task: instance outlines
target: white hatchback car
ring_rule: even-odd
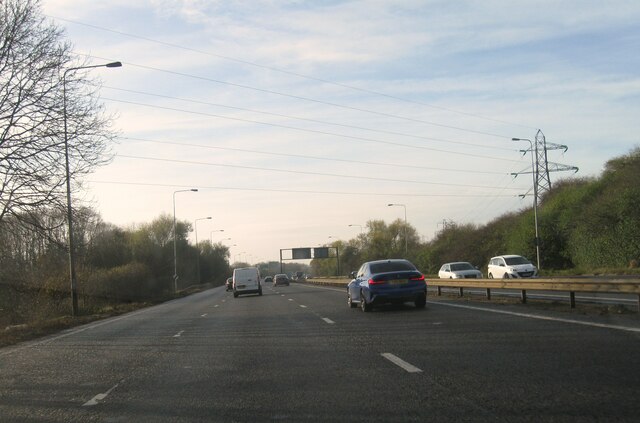
[[[482,273],[476,268],[471,264],[467,262],[454,262],[443,264],[438,273],[439,278],[482,278]]]
[[[488,278],[526,278],[537,277],[538,272],[536,267],[527,258],[517,255],[504,255],[502,256],[492,257],[488,265]]]

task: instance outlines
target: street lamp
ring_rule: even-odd
[[[176,215],[175,198],[175,194],[181,192],[197,192],[199,189],[187,189],[183,190],[178,190],[173,192],[173,235],[174,257],[174,276],[173,274],[174,282],[174,292],[177,292],[178,288],[177,279],[178,281],[177,266],[177,254],[176,231]]]
[[[530,143],[531,161],[532,171],[533,187],[534,197],[533,204],[534,214],[535,236],[535,243],[536,251],[538,272],[540,269],[540,260],[539,237],[538,227],[537,208],[537,203],[538,197],[537,186],[538,168],[534,164],[534,152],[537,156],[537,143],[536,146],[536,151],[534,151],[533,143],[530,139],[512,138],[512,141],[526,141]],[[526,150],[522,152],[526,154]]]
[[[210,220],[213,218],[210,216],[207,217],[195,219],[194,224],[195,239],[197,255],[197,283],[200,284],[201,277],[200,274],[200,261],[199,259],[200,255],[200,251],[198,243],[197,228],[197,221],[202,220]]]
[[[122,63],[118,61],[105,64],[73,67],[66,69],[63,74],[63,111],[64,133],[65,161],[67,205],[67,215],[69,246],[69,264],[72,307],[72,315],[75,316],[78,314],[78,302],[74,247],[73,228],[72,207],[70,179],[69,150],[67,120],[66,93],[66,77],[68,73],[72,71],[86,69],[102,67],[121,67]]]
[[[224,232],[223,228],[218,230],[214,230],[210,232],[210,241],[213,246],[213,233],[216,232]]]
[[[406,205],[402,204],[399,204],[389,203],[388,206],[400,206],[404,208],[404,217],[405,225],[404,229],[405,235],[405,256],[409,255],[408,254],[408,239],[407,222],[407,218]]]

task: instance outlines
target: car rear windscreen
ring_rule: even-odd
[[[450,266],[452,271],[472,270],[476,270],[474,268],[471,264],[467,263],[455,263]]]
[[[517,256],[515,257],[505,257],[505,261],[507,265],[514,265],[531,264],[530,261],[523,257]]]
[[[399,271],[414,271],[417,269],[413,265],[407,262],[386,262],[382,263],[376,263],[370,265],[371,274],[392,272]]]

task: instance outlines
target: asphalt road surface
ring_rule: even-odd
[[[607,318],[541,315],[522,305],[479,304],[443,299],[429,302],[423,311],[409,305],[384,307],[369,313],[347,307],[345,290],[296,284],[275,288],[267,283],[263,296],[242,296],[236,299],[221,287],[133,313],[76,328],[40,340],[0,350],[0,421],[117,422],[208,421],[271,421],[302,422],[306,421],[565,422],[639,421],[640,406],[640,321],[632,315],[627,323],[607,322]]]

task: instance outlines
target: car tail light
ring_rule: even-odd
[[[372,278],[368,280],[369,285],[373,285],[382,284],[386,283],[386,280],[379,280],[377,281]]]
[[[410,280],[415,281],[424,281],[425,279],[424,275],[419,275],[421,276],[418,276],[410,278]]]

